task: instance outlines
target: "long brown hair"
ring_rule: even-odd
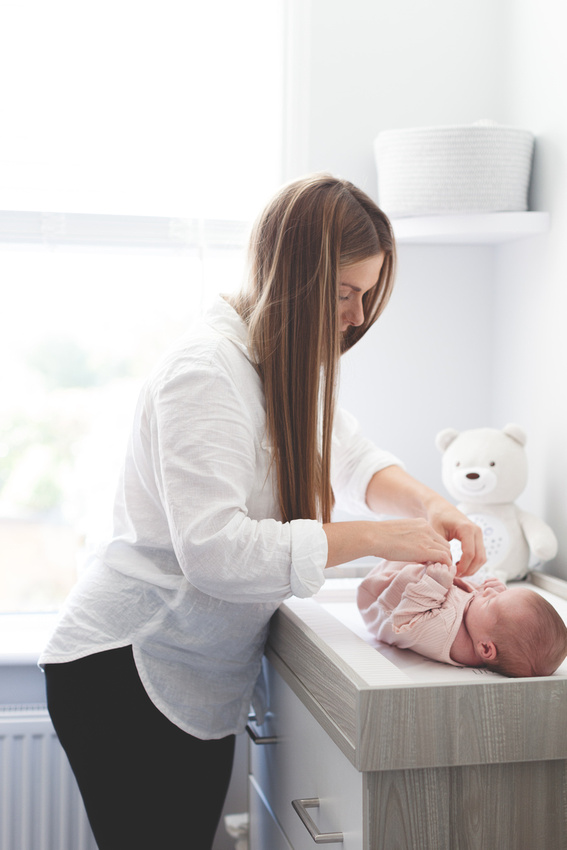
[[[386,307],[394,282],[395,248],[391,225],[384,214],[367,195],[347,181],[317,173],[284,186],[259,216],[252,231],[249,250],[249,274],[243,290],[229,300],[249,326],[249,344],[262,376],[266,401],[267,429],[276,467],[279,502],[283,521],[307,517],[329,522],[334,500],[330,479],[331,445],[339,357],[362,337]],[[364,323],[340,334],[338,318],[340,269],[384,253],[384,261],[377,285],[364,294]]]

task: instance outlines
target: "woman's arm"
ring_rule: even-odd
[[[474,574],[485,562],[486,558],[481,529],[444,498],[434,491],[419,482],[398,466],[390,466],[374,474],[368,486],[366,496],[367,505],[373,512],[395,516],[411,516],[424,518],[431,528],[447,542],[453,539],[458,539],[462,547],[462,555],[458,565],[458,574],[462,576]],[[438,560],[442,563],[451,563],[445,558],[434,557],[427,560]]]
[[[463,553],[458,565],[458,574],[462,576],[473,574],[486,560],[481,530],[439,494],[417,481],[398,466],[389,466],[374,474],[368,486],[366,497],[368,507],[375,513],[408,518],[382,521],[359,521],[330,523],[323,526],[328,542],[327,568],[366,556],[372,556],[394,561],[404,561],[420,563],[437,562],[448,565],[452,563],[449,541],[454,538],[460,540]]]
[[[137,530],[146,546],[162,547],[165,559],[173,555],[192,586],[212,597],[236,603],[283,601],[291,595],[310,596],[321,586],[328,544],[318,520],[299,519],[284,523],[272,518],[272,487],[268,478],[270,457],[258,444],[263,433],[260,398],[246,373],[253,370],[247,362],[241,370],[237,359],[230,360],[233,344],[217,348],[214,359],[189,351],[184,360],[171,360],[170,372],[160,373],[149,383],[138,411],[126,486],[128,509],[123,518],[124,536],[133,537],[130,513],[135,512]]]
[[[394,561],[403,561],[420,563],[431,562],[451,563],[450,543],[423,518],[406,519],[379,521],[349,521],[324,524],[323,529],[327,535],[328,553],[326,567],[336,566],[366,556],[372,556]]]
[[[430,525],[417,488],[422,487],[399,467],[399,462],[391,453],[380,450],[370,441],[361,435],[356,420],[340,407],[334,421],[332,484],[340,507],[354,514],[379,513],[405,518],[378,522],[376,517],[370,516],[368,521],[331,523],[324,526],[328,544],[328,557],[326,566],[334,566],[365,556],[373,556],[395,561],[415,562],[436,561],[451,564],[450,548],[446,536]],[[423,487],[423,499],[428,488]]]

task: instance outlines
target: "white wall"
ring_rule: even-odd
[[[355,0],[346,4],[340,0],[312,0],[308,47],[303,20],[304,60],[309,69],[300,88],[305,121],[295,131],[304,140],[303,158],[296,163],[296,172],[326,170],[350,179],[378,200],[378,185],[372,145],[379,130],[396,127],[472,122],[485,117],[500,120],[505,104],[506,65],[501,60],[507,24],[507,0],[497,3],[487,0],[436,0],[427,4],[417,0]],[[344,359],[340,401],[357,415],[365,432],[400,455],[411,472],[434,487],[441,488],[440,459],[433,442],[437,431],[450,425],[463,428],[490,423],[491,340],[493,323],[495,250],[490,248],[442,249],[432,247],[400,246],[397,286],[389,308],[369,335]]]
[[[548,571],[567,578],[567,187],[567,111],[565,107],[567,6],[560,0],[515,0],[510,21],[510,49],[508,109],[510,123],[530,128],[537,135],[531,194],[531,208],[550,211],[552,224],[549,236],[501,252],[496,317],[499,331],[496,337],[495,362],[494,409],[501,418],[505,411],[529,428],[531,476],[528,495],[531,509],[541,511],[559,538],[559,555]]]
[[[503,86],[505,67],[501,59],[506,37],[508,0],[428,0],[311,0],[310,78],[307,169],[332,171],[351,180],[376,198],[376,177],[372,149],[373,140],[381,129],[411,126],[469,122],[484,118],[499,117],[505,105]]]
[[[372,151],[374,138],[382,128],[463,123],[485,118],[531,129],[537,137],[531,192],[531,208],[551,211],[553,228],[548,236],[496,248],[450,249],[400,246],[400,272],[395,295],[384,317],[344,360],[341,399],[359,418],[366,432],[401,455],[411,472],[440,490],[439,457],[433,443],[436,431],[448,425],[462,428],[518,422],[527,428],[531,480],[519,504],[546,517],[560,538],[560,554],[547,570],[567,578],[567,392],[564,375],[567,358],[567,241],[564,236],[567,213],[567,114],[564,91],[567,63],[562,42],[566,11],[563,0],[434,0],[350,0],[311,0],[311,17],[304,60],[309,59],[309,73],[303,77],[301,121],[294,129],[302,134],[302,151],[288,176],[312,170],[327,170],[352,180],[377,199],[377,180]]]
[[[492,283],[495,249],[484,247],[448,248],[401,246],[399,250],[399,268],[395,289],[387,309],[374,327],[343,359],[341,371],[341,403],[358,417],[364,432],[379,444],[398,454],[412,474],[442,492],[440,456],[434,444],[437,431],[450,426],[460,429],[490,424],[491,341],[493,336],[494,290]]]

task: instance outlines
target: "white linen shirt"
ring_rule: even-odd
[[[261,659],[271,616],[285,598],[310,596],[323,585],[328,543],[320,522],[311,519],[281,523],[266,427],[263,385],[247,349],[247,328],[231,305],[221,299],[160,363],[142,389],[115,502],[113,538],[96,552],[64,605],[53,634],[39,660],[40,665],[70,661],[101,651],[132,645],[137,669],[152,702],[177,726],[198,737],[208,739],[243,732],[251,701],[262,715]],[[365,492],[373,473],[398,462],[393,455],[380,450],[360,435],[355,420],[338,410],[333,434],[332,483],[344,506],[357,513],[365,512]]]

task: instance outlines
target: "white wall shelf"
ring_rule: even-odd
[[[495,212],[478,214],[433,215],[392,219],[397,244],[466,245],[486,245],[497,244],[547,233],[550,227],[550,217],[548,212]]]

